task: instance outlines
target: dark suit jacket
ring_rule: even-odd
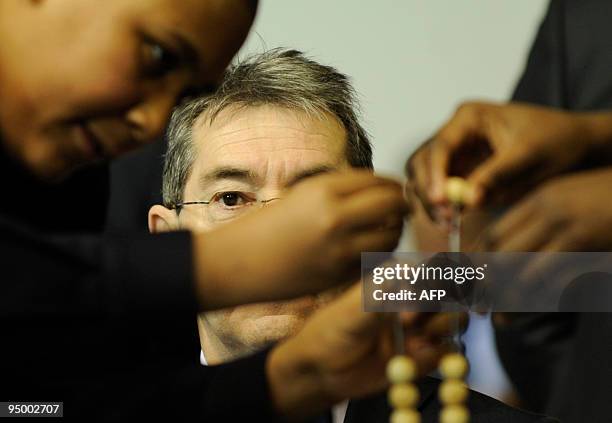
[[[560,417],[563,422],[612,422],[612,316],[607,313],[583,314],[556,314],[524,315],[508,327],[497,331],[496,336],[501,359],[527,406]],[[608,0],[552,0],[530,52],[524,72],[517,85],[513,99],[571,110],[599,110],[612,108],[612,26],[609,21],[612,14],[612,2]]]
[[[494,399],[471,390],[467,405],[471,412],[471,423],[552,423],[556,420],[510,407]],[[388,423],[391,410],[387,401],[386,394],[380,394],[368,398],[350,401],[344,423]],[[421,398],[418,408],[422,418],[422,423],[438,423],[441,406],[437,396],[437,392],[440,382],[437,378],[427,377],[419,383]]]

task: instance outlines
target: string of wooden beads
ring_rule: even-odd
[[[417,405],[419,400],[419,391],[415,384],[413,383],[417,375],[417,366],[413,359],[405,355],[395,355],[389,362],[387,366],[387,377],[391,384],[388,394],[388,400],[393,409],[390,419],[390,423],[420,423],[420,415],[417,409]]]
[[[391,384],[388,394],[388,400],[393,409],[390,419],[390,423],[420,423],[421,418],[417,408],[420,394],[414,382],[417,374],[416,362],[406,355],[400,354],[393,357],[387,365],[387,377]],[[444,379],[439,387],[438,394],[442,407],[440,414],[440,423],[469,423],[470,417],[469,411],[465,404],[468,397],[469,391],[464,381],[469,367],[467,360],[460,352],[445,354],[440,363],[439,370]],[[452,177],[447,180],[446,191],[447,197],[456,211],[460,210],[470,192],[467,183],[463,178]],[[403,350],[403,336],[401,327],[397,327],[396,335],[399,339],[399,348]]]
[[[387,366],[387,377],[391,384],[388,394],[388,400],[393,409],[390,419],[390,423],[420,423],[421,419],[417,407],[420,395],[418,389],[414,383],[417,373],[417,366],[413,359],[404,355],[396,355],[389,362]],[[469,368],[466,358],[461,353],[448,353],[442,359],[439,366],[439,370],[444,379],[439,387],[438,394],[442,407],[440,414],[440,423],[468,423],[470,419],[469,411],[465,405],[469,392],[464,380]]]
[[[440,415],[440,423],[468,423],[470,419],[468,408],[465,405],[469,392],[464,380],[469,368],[466,358],[461,353],[451,353],[445,355],[442,359],[439,366],[439,371],[443,377],[443,381],[440,385],[438,393],[442,408]]]
[[[440,385],[438,393],[442,408],[440,415],[440,423],[468,423],[470,419],[469,409],[465,406],[469,391],[464,381],[469,366],[465,357],[459,352],[446,354],[442,359],[439,366],[439,371],[443,378],[443,381]],[[453,241],[449,240],[451,251],[459,252],[460,248],[460,210],[465,203],[471,191],[466,180],[459,177],[451,177],[447,180],[446,189],[446,195],[453,207],[455,223],[452,228],[455,232]],[[457,334],[456,345],[458,351],[462,350],[460,336]]]

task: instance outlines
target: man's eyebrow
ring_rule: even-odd
[[[325,173],[327,173],[338,170],[335,166],[327,165],[323,165],[304,170],[300,172],[293,176],[286,186],[288,188],[293,186],[303,180],[310,177]]]
[[[224,179],[230,179],[252,183],[257,179],[257,175],[250,170],[227,166],[223,166],[214,169],[206,173],[199,177],[199,185],[206,188],[210,183]]]

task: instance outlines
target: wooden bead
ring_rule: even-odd
[[[405,383],[413,381],[415,379],[417,372],[417,368],[414,360],[406,356],[401,355],[397,355],[390,360],[387,366],[387,377],[390,382],[394,384]]]
[[[468,423],[470,419],[469,413],[468,409],[464,406],[460,405],[451,405],[443,408],[440,414],[440,423]]]
[[[420,414],[416,410],[406,409],[400,409],[393,411],[390,417],[390,423],[420,423]]]
[[[458,379],[449,379],[442,382],[439,388],[439,397],[442,404],[449,405],[455,405],[464,403],[468,396],[468,389],[464,382]]]
[[[442,359],[440,363],[439,369],[444,378],[453,379],[463,379],[467,373],[469,365],[465,357],[458,353],[451,353],[445,355]]]
[[[402,383],[401,384],[393,384],[389,390],[388,397],[389,402],[393,408],[399,408],[404,408],[403,409],[415,407],[419,399],[419,392],[415,385]]]
[[[454,204],[464,204],[469,193],[469,187],[467,182],[465,179],[458,177],[448,177],[446,184],[446,195],[450,202]]]

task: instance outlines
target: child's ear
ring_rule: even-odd
[[[153,205],[148,212],[148,225],[150,233],[157,233],[175,231],[179,229],[178,215],[175,210],[169,209],[161,205]]]

